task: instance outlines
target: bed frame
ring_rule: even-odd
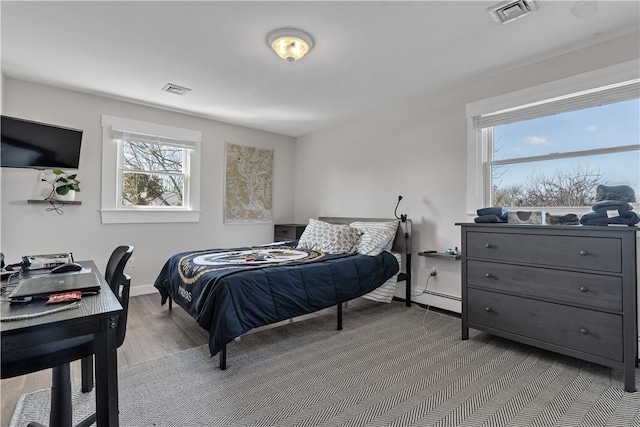
[[[405,281],[405,300],[407,308],[411,306],[411,264],[412,242],[412,220],[406,218],[404,222],[400,222],[392,247],[392,252],[396,252],[404,255],[404,272],[400,272],[398,276],[398,281]],[[349,224],[356,221],[369,222],[387,222],[398,221],[398,219],[380,218],[363,218],[341,217],[318,217],[319,220],[334,224]],[[338,304],[339,312],[341,312],[341,304]]]
[[[402,254],[404,259],[404,272],[401,271],[398,275],[398,282],[405,281],[405,303],[407,307],[411,307],[411,274],[412,222],[409,218],[401,221],[395,236],[392,248],[392,252],[396,252]],[[341,217],[318,217],[319,220],[334,224],[349,224],[356,221],[369,222],[383,222],[400,221],[396,219],[382,218],[363,218]],[[226,369],[226,362],[227,350],[226,345],[219,351],[219,367],[222,371]],[[336,304],[337,310],[337,330],[343,330],[342,319],[343,303]],[[172,311],[172,298],[168,297],[168,308]]]

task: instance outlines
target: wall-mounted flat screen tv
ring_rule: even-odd
[[[48,169],[77,169],[79,164],[80,150],[83,131],[50,124],[41,123],[2,115],[0,124],[1,142],[0,163],[1,167]]]

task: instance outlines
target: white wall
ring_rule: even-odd
[[[429,249],[441,251],[460,245],[460,231],[454,222],[470,222],[474,218],[466,214],[466,160],[467,126],[465,110],[468,103],[638,58],[640,53],[639,33],[584,49],[396,107],[338,127],[299,138],[297,142],[295,202],[297,222],[305,222],[312,216],[351,216],[392,217],[398,194],[403,197],[398,213],[406,213],[414,221],[413,260],[414,293],[424,288],[430,267],[438,267],[438,276],[429,280],[429,290],[460,297],[460,262],[416,256],[417,252]],[[423,295],[413,300],[460,312],[460,304],[452,300]],[[403,291],[399,285],[396,295],[403,297]]]
[[[135,293],[147,291],[166,259],[177,251],[209,247],[223,247],[270,242],[273,235],[272,225],[223,225],[222,218],[224,141],[275,149],[274,213],[276,222],[305,222],[312,216],[361,216],[392,217],[398,194],[403,196],[398,213],[407,213],[414,222],[414,287],[420,290],[425,286],[429,268],[438,267],[438,276],[429,280],[429,290],[460,296],[460,262],[418,257],[417,252],[427,249],[443,250],[460,244],[459,229],[453,224],[474,219],[465,214],[466,152],[466,104],[479,100],[638,58],[640,49],[637,33],[393,108],[341,126],[294,140],[286,137],[106,98],[6,78],[0,84],[3,114],[84,129],[79,178],[82,182],[81,206],[67,206],[62,216],[44,210],[46,205],[27,205],[36,189],[38,172],[30,170],[3,169],[1,175],[0,248],[11,262],[27,254],[73,251],[77,259],[94,258],[102,269],[114,246],[128,242],[136,247],[136,267],[131,271]],[[177,224],[101,225],[100,220],[101,138],[100,117],[105,114],[201,130],[203,135],[202,215],[199,223]],[[414,300],[453,310],[460,310],[457,301],[424,296]]]
[[[2,84],[3,114],[76,128],[84,129],[78,178],[81,182],[81,191],[76,199],[83,203],[79,206],[65,206],[63,215],[44,211],[48,205],[27,204],[27,199],[36,197],[39,171],[26,169],[1,169],[1,226],[0,247],[9,262],[18,262],[23,255],[44,253],[73,252],[77,260],[94,259],[102,270],[112,250],[118,245],[129,244],[135,246],[135,267],[129,269],[133,283],[132,293],[137,294],[148,291],[165,261],[172,253],[199,248],[229,247],[273,242],[273,224],[223,225],[224,141],[274,150],[274,215],[276,222],[292,222],[294,209],[294,181],[292,165],[294,161],[295,142],[292,138],[106,98],[7,78]],[[103,114],[203,131],[200,222],[175,224],[101,224],[99,211],[100,207],[102,134],[101,121]]]

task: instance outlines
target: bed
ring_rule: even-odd
[[[310,246],[297,248],[298,241],[282,242],[243,248],[195,250],[176,254],[167,260],[154,284],[160,293],[162,304],[175,302],[197,321],[199,325],[209,332],[209,348],[211,355],[220,354],[220,369],[226,369],[226,345],[251,329],[310,313],[333,306],[337,306],[337,329],[342,329],[342,303],[363,296],[376,300],[383,294],[392,296],[397,281],[406,281],[406,305],[410,306],[411,239],[412,225],[411,220],[400,222],[394,219],[332,217],[321,217],[313,223],[331,224],[330,229],[353,229],[343,225],[358,224],[366,231],[369,224],[397,222],[398,226],[386,249],[375,255],[344,253],[331,253]],[[309,239],[310,233],[305,231],[299,240]]]

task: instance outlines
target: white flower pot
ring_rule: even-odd
[[[70,191],[65,195],[55,194],[54,199],[59,201],[70,202],[74,201],[76,196],[76,191],[72,190],[68,190]]]

